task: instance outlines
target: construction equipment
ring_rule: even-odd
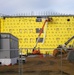
[[[42,54],[40,53],[40,49],[39,47],[37,51],[35,48],[34,48],[32,52],[32,54]]]
[[[60,53],[65,54],[68,52],[66,51],[71,49],[72,50],[69,46],[69,48],[66,47],[70,41],[74,39],[74,36],[72,36],[67,42],[66,41],[64,45],[59,45],[55,50],[54,48],[53,55],[55,57],[60,54]]]
[[[37,54],[41,52],[39,50],[35,50],[39,41],[41,35],[43,30],[44,30],[44,28],[46,24],[47,23],[52,21],[52,18],[47,18],[44,23],[41,29],[40,30],[37,41],[36,40],[36,44],[34,48],[33,49],[33,54]]]

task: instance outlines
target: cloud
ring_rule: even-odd
[[[55,0],[52,5],[52,10],[53,8],[55,12],[68,14],[74,14],[74,7],[73,9],[74,5],[74,1],[72,0]]]
[[[74,8],[73,10],[74,5],[74,1],[72,0],[1,0],[0,3],[0,13],[9,14],[26,13],[24,12],[28,13],[32,11],[37,12],[47,12],[45,11],[52,12],[64,13],[68,13],[73,14],[74,12]]]

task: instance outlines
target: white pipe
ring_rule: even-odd
[[[46,36],[46,32],[48,23],[47,21],[44,29],[44,33],[43,44],[44,44]]]

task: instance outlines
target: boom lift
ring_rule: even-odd
[[[66,41],[64,45],[59,45],[55,50],[54,48],[53,55],[55,57],[61,53],[61,51],[64,55],[67,51],[67,50],[71,49],[66,47],[70,41],[74,39],[74,36],[72,36],[67,42]]]
[[[43,30],[44,30],[44,28],[46,24],[47,23],[52,21],[52,18],[47,18],[44,23],[39,33],[38,38],[36,42],[36,44],[34,48],[33,47],[33,52],[31,53],[36,54],[40,53],[40,51],[38,50],[36,50],[37,45],[41,35]]]

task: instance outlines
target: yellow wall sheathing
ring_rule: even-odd
[[[42,27],[45,20],[43,19],[45,18],[42,18],[42,22],[36,22],[37,17],[27,16],[29,17],[1,17],[0,20],[0,27],[1,27],[0,29],[1,33],[10,33],[17,37],[19,40],[19,48],[33,48],[35,46],[36,42],[36,38],[37,38],[39,33],[36,33],[36,28],[40,28]],[[46,36],[43,44],[42,42],[40,43],[38,43],[37,47],[44,48],[55,48],[59,45],[63,45],[67,40],[73,36],[74,36],[74,16],[52,16],[52,20],[53,19],[51,23],[50,21],[45,29],[44,27],[45,32],[47,33],[44,34],[43,32],[40,37],[40,38],[44,38],[44,35],[46,34]],[[73,40],[67,45],[69,45],[72,44],[70,45],[74,44],[74,40]],[[27,53],[26,52],[26,50],[24,49],[22,49],[23,54]],[[42,49],[41,53],[42,51],[43,53],[47,51],[43,49]],[[71,21],[66,21],[69,19]],[[49,53],[52,53],[50,50]],[[28,51],[31,52],[31,50]]]

